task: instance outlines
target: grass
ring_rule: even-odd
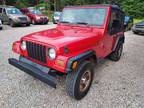
[[[134,24],[138,23],[142,21],[144,21],[144,18],[140,19],[134,19]]]

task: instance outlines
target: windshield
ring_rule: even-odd
[[[106,16],[107,10],[106,8],[87,8],[73,9],[69,8],[71,9],[65,9],[63,12],[62,16],[60,20],[61,23],[69,23],[80,24],[91,25],[100,26],[104,25],[105,20]]]
[[[9,14],[23,14],[18,10],[20,9],[14,8],[8,8],[6,10],[8,15]]]
[[[39,14],[37,15],[42,14],[39,10],[31,10],[29,11],[33,14]]]

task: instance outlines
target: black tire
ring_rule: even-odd
[[[91,86],[93,80],[94,72],[93,66],[90,62],[86,61],[82,63],[81,63],[76,70],[77,71],[72,72],[67,74],[66,81],[66,90],[67,92],[71,97],[77,99],[75,100],[79,100],[86,96],[86,95],[88,92]],[[87,71],[90,75],[89,79],[90,78],[90,80],[88,82],[88,84],[84,90],[85,91],[81,91],[80,88],[81,83],[80,83],[82,80],[83,75],[86,73]],[[86,78],[85,80],[87,80]]]
[[[114,52],[113,52],[109,55],[109,59],[113,61],[119,61],[121,57],[123,49],[123,44],[121,43],[119,43],[117,47]]]
[[[2,24],[4,24],[3,20],[2,22],[1,20]]]
[[[47,22],[43,23],[46,25],[49,23]]]
[[[26,24],[26,26],[30,26],[30,24]]]
[[[53,20],[53,24],[56,24],[55,20],[54,22]]]
[[[133,32],[134,34],[138,34],[138,32],[134,31]]]
[[[128,27],[127,26],[127,25],[124,26],[125,32],[126,32]]]
[[[10,21],[10,25],[11,27],[15,27],[15,25],[13,21],[11,19]]]

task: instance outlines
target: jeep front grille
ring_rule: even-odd
[[[42,45],[30,42],[26,42],[28,55],[29,57],[44,63],[46,63],[46,47]]]

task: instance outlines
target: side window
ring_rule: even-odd
[[[6,10],[4,9],[3,8],[3,13],[6,14]]]
[[[108,30],[110,35],[111,35],[115,34],[123,30],[123,25],[122,27],[123,23],[123,18],[122,14],[119,10],[115,9],[112,9],[111,12],[109,23]]]
[[[0,13],[2,13],[2,8],[0,8]]]

